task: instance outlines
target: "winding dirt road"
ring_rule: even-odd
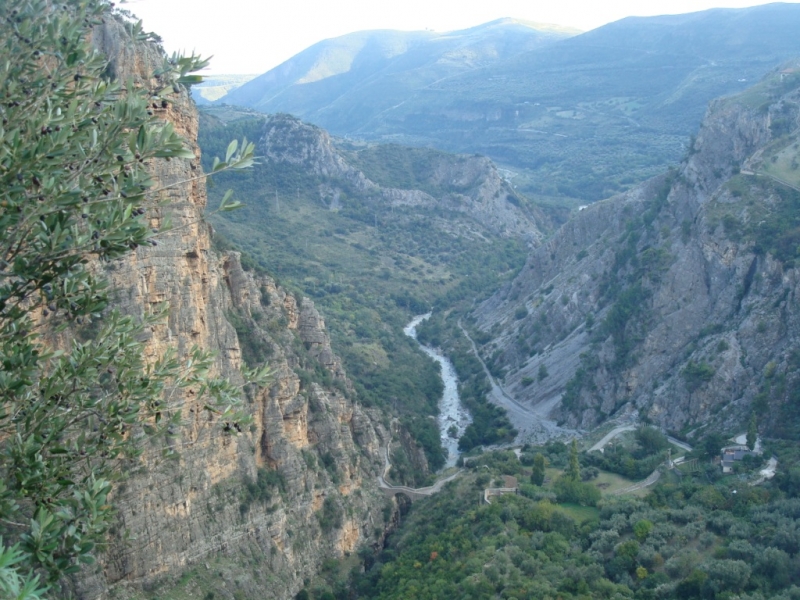
[[[506,410],[511,423],[519,432],[516,443],[542,443],[553,438],[571,438],[579,436],[578,432],[558,426],[554,421],[547,419],[546,415],[560,399],[557,398],[530,408],[525,406],[510,396],[494,378],[479,353],[476,344],[462,324],[460,318],[457,325],[470,343],[474,354],[481,364],[491,386],[490,401]]]

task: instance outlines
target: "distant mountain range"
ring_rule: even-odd
[[[710,99],[740,91],[800,52],[800,5],[778,3],[746,9],[716,9],[684,15],[625,19],[585,33],[509,20],[497,21],[468,30],[444,34],[428,32],[365,31],[321,42],[223,97],[220,102],[251,107],[266,112],[289,112],[341,136],[433,146],[452,151],[486,154],[507,170],[520,191],[559,203],[596,200],[626,189],[681,159]]]
[[[331,121],[351,131],[362,127],[365,119],[379,114],[407,100],[414,91],[476,68],[489,67],[503,60],[579,33],[578,31],[508,19],[503,19],[466,30],[446,33],[427,31],[406,32],[389,30],[362,31],[319,42],[280,65],[225,96],[222,102],[255,108],[267,113],[288,112],[313,121]]]

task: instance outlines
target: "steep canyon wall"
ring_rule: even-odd
[[[736,430],[756,411],[762,428],[776,435],[788,435],[792,426],[786,418],[797,403],[796,367],[800,328],[797,299],[800,282],[795,264],[799,186],[774,175],[785,165],[786,179],[796,171],[800,90],[777,71],[745,95],[713,102],[686,158],[678,168],[635,189],[581,210],[554,236],[533,252],[518,278],[474,311],[478,327],[491,335],[482,351],[503,369],[504,385],[516,398],[532,406],[555,407],[553,414],[574,427],[589,428],[609,418],[637,412],[640,416],[675,432],[698,433],[698,428]]]
[[[212,249],[212,232],[202,216],[206,205],[205,186],[196,143],[198,116],[188,93],[182,90],[166,108],[155,108],[187,141],[196,152],[195,160],[158,160],[152,166],[160,198],[145,213],[153,227],[162,227],[169,218],[170,228],[157,236],[157,247],[139,248],[107,269],[120,310],[135,315],[168,302],[169,318],[149,332],[147,352],[155,356],[174,346],[183,357],[194,346],[217,353],[213,373],[241,384],[242,361],[269,363],[275,374],[272,384],[265,388],[245,387],[246,408],[253,422],[234,435],[207,412],[197,389],[177,390],[168,402],[182,413],[182,425],[173,438],[180,459],[163,461],[158,443],[148,448],[115,493],[119,514],[107,550],[94,570],[87,569],[76,584],[81,598],[138,597],[144,591],[173,585],[180,574],[193,567],[208,572],[213,558],[221,597],[239,592],[246,597],[291,598],[318,569],[323,560],[354,551],[361,544],[378,543],[392,514],[374,481],[382,466],[381,446],[388,440],[387,420],[358,406],[340,362],[332,352],[323,320],[309,300],[299,302],[269,278],[243,271],[237,253],[219,254]],[[110,19],[94,35],[95,45],[109,56],[111,72],[142,85],[153,85],[152,73],[164,59],[161,51],[151,44],[132,40],[121,23]]]

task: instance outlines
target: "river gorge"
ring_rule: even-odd
[[[443,395],[439,403],[439,414],[437,418],[442,446],[447,452],[447,458],[445,468],[454,466],[459,456],[458,440],[472,420],[470,414],[462,404],[458,395],[457,378],[454,367],[450,360],[435,349],[422,344],[418,342],[422,351],[440,365],[440,372],[444,387]],[[430,317],[431,313],[415,316],[406,326],[403,330],[406,335],[417,340],[416,328],[422,322]]]

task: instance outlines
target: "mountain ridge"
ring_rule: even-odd
[[[536,217],[519,209],[520,200],[512,188],[501,176],[490,160],[483,157],[456,157],[456,166],[449,165],[443,154],[430,153],[430,175],[434,184],[446,183],[451,186],[464,188],[465,194],[453,192],[445,193],[439,198],[421,190],[403,189],[379,185],[348,162],[348,156],[335,146],[329,134],[324,130],[302,122],[288,115],[275,115],[268,118],[260,145],[267,160],[279,163],[290,163],[304,168],[318,176],[344,180],[360,192],[377,196],[390,207],[438,204],[469,215],[479,223],[503,236],[521,237],[534,244],[539,244],[543,236],[535,218],[545,221],[544,217],[536,211]],[[324,191],[322,195],[336,192]],[[358,155],[358,150],[349,156]]]
[[[415,86],[414,71],[426,66],[432,73],[422,75],[429,83],[457,71],[473,67],[475,61],[492,62],[500,56],[516,53],[574,33],[568,29],[550,27],[541,31],[517,20],[501,19],[467,29],[443,33],[424,31],[403,32],[394,30],[371,30],[353,33],[319,42],[247,84],[223,97],[220,102],[250,106],[266,112],[292,112],[302,117],[307,116],[310,105],[308,95],[321,98],[339,96],[354,85],[359,88],[364,85],[357,79],[374,78],[391,82],[391,77],[406,74]],[[282,94],[284,101],[295,103],[300,110],[275,109],[275,102]],[[338,76],[341,81],[329,81],[319,91],[308,85]],[[304,85],[302,94],[293,95],[292,85]],[[361,72],[349,73],[360,68]]]
[[[339,78],[336,89],[307,86],[284,89],[285,95],[260,105],[256,97],[245,97],[242,87],[221,101],[248,105],[269,112],[289,112],[329,130],[335,135],[440,148],[451,152],[484,154],[515,174],[514,184],[527,195],[560,198],[564,205],[600,200],[655,175],[680,159],[709,102],[716,97],[740,92],[777,65],[800,54],[800,42],[794,32],[800,27],[800,6],[778,3],[746,9],[719,9],[675,16],[627,18],[585,33],[498,58],[495,62],[442,76],[427,68],[425,79],[392,79],[392,85],[371,85],[367,79]]]
[[[798,384],[793,374],[800,319],[794,310],[798,279],[793,242],[797,236],[799,196],[795,182],[800,110],[800,78],[775,72],[759,85],[741,95],[713,102],[690,152],[680,167],[635,189],[582,210],[531,256],[518,278],[476,310],[477,325],[492,338],[483,349],[499,367],[506,366],[505,386],[520,400],[535,405],[555,398],[561,401],[556,413],[568,425],[590,428],[612,416],[635,412],[658,425],[683,433],[700,426],[716,429],[741,427],[753,410],[774,435],[787,436],[797,429],[796,419],[790,416]],[[542,366],[550,376],[532,385]]]

